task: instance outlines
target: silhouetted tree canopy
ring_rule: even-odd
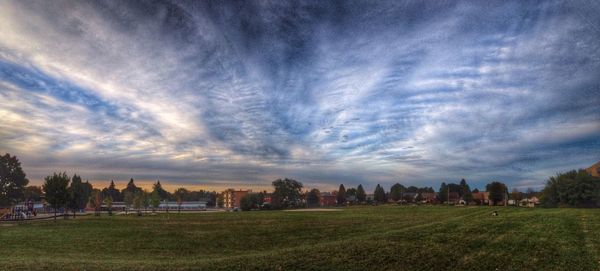
[[[111,180],[109,187],[105,188],[102,190],[103,198],[110,197],[111,197],[113,201],[122,201],[122,197],[120,191],[117,189],[113,180]]]
[[[90,195],[92,191],[86,185],[86,184],[82,182],[81,177],[75,174],[73,175],[69,189],[69,201],[68,206],[73,212],[74,217],[77,210],[84,209],[89,200]]]
[[[337,195],[337,204],[340,205],[345,204],[346,200],[346,192],[345,188],[343,184],[340,184],[339,189]]]
[[[8,206],[24,199],[24,192],[25,188],[29,182],[21,167],[20,161],[16,157],[7,153],[0,157],[0,206]]]
[[[542,192],[541,202],[544,207],[559,207],[563,206],[568,207],[600,207],[600,178],[592,176],[584,170],[577,171],[573,170],[565,173],[560,173],[555,176],[550,177],[547,181],[546,185]]]
[[[383,203],[387,201],[385,191],[378,183],[374,191],[374,200],[377,202]]]
[[[68,186],[69,186],[69,177],[64,173],[55,173],[51,176],[47,176],[44,183],[42,187],[45,194],[45,199],[49,206],[54,209],[55,217],[58,209],[66,207],[67,203],[68,203],[70,198]]]
[[[406,192],[406,188],[402,185],[398,183],[396,183],[390,188],[390,192],[389,195],[392,200],[397,202],[398,201],[401,199],[402,195],[402,193]]]
[[[264,195],[261,193],[247,193],[247,194],[243,196],[240,200],[240,209],[243,211],[249,211],[253,209],[258,209],[263,203]]]
[[[365,202],[366,200],[366,193],[362,185],[360,183],[357,188],[356,196],[359,203],[360,202]]]
[[[272,194],[272,204],[273,208],[282,208],[293,207],[298,206],[302,187],[303,187],[302,183],[292,179],[279,179],[275,180],[272,184],[274,188],[274,192]]]
[[[307,195],[306,199],[309,207],[316,207],[320,205],[320,192],[318,189],[312,188],[307,194]]]
[[[160,181],[157,181],[153,186],[153,192],[156,192],[160,200],[165,200],[169,199],[169,193],[165,190],[163,189],[161,184]]]
[[[506,196],[507,196],[508,190],[505,184],[500,182],[495,181],[486,185],[486,190],[489,194],[489,199],[493,204],[497,204],[505,200]]]

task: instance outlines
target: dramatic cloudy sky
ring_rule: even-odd
[[[188,2],[120,1],[62,1],[0,0],[0,151],[18,155],[30,180],[37,185],[52,171],[76,172],[102,186],[110,179],[122,182],[132,177],[141,182],[159,179],[172,186],[186,185],[205,188],[241,187],[262,188],[278,177],[293,177],[308,186],[329,189],[343,183],[350,186],[362,183],[370,191],[379,182],[387,187],[394,182],[438,188],[441,181],[457,181],[465,177],[475,188],[496,179],[518,188],[539,187],[548,176],[563,170],[588,166],[600,159],[600,1],[460,1],[313,1],[192,1]]]

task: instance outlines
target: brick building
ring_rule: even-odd
[[[223,192],[222,191],[223,201],[223,207],[228,208],[239,208],[240,206],[240,201],[242,197],[251,192],[251,190],[242,190],[228,189]]]
[[[337,203],[337,197],[336,193],[324,192],[322,192],[320,196],[320,205],[323,206],[335,206]]]

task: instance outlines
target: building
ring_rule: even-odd
[[[223,200],[223,207],[226,208],[240,208],[240,199],[252,191],[250,190],[236,190],[231,188],[222,192]]]
[[[323,206],[335,206],[337,203],[337,195],[334,194],[336,193],[325,192],[321,192],[320,199],[320,205]]]
[[[489,197],[489,192],[474,192],[472,193],[473,201],[474,201],[478,204],[483,205],[488,205],[490,204]]]
[[[424,203],[435,203],[436,201],[436,193],[432,192],[423,192],[421,193],[420,193],[422,200],[421,202]]]
[[[207,202],[205,201],[185,201],[181,202],[181,205],[179,206],[178,202],[174,201],[162,201],[157,209],[162,210],[205,210]]]
[[[402,202],[409,203],[415,202],[416,197],[417,199],[418,193],[414,192],[404,192],[403,194],[402,192],[402,197],[400,201]]]
[[[460,202],[462,199],[458,192],[449,192],[448,195],[448,202],[451,204],[460,204]]]
[[[596,177],[600,177],[600,161],[590,167],[586,169],[585,170],[592,176]]]
[[[530,207],[534,207],[540,203],[539,199],[536,197],[534,196],[530,198],[526,198],[521,200],[519,205],[521,206]]]

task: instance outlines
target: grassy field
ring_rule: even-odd
[[[380,206],[347,208],[337,212],[284,212],[280,211],[197,214],[164,214],[143,217],[125,216],[81,217],[76,219],[7,225],[0,225],[0,270],[152,270],[161,269],[240,270],[522,270],[600,270],[600,209],[541,209],[470,207],[420,207]],[[499,210],[500,216],[492,218],[490,210]]]

